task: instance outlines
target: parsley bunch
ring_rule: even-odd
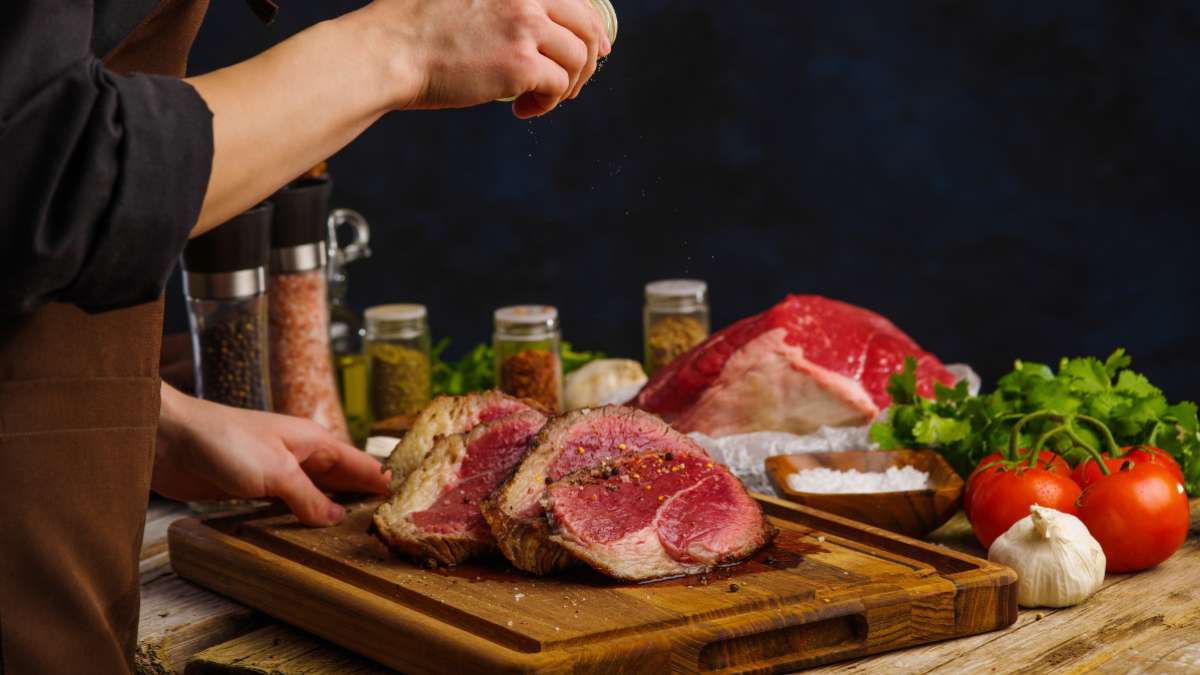
[[[935,399],[928,400],[916,394],[916,361],[908,358],[903,371],[892,376],[887,389],[893,400],[886,420],[873,424],[869,437],[885,449],[908,448],[931,448],[940,451],[961,475],[968,475],[982,456],[1007,447],[1014,422],[1029,413],[1045,411],[1066,417],[1085,416],[1097,419],[1110,429],[1118,443],[1124,446],[1143,444],[1155,446],[1170,453],[1182,467],[1189,494],[1200,494],[1200,432],[1196,403],[1185,401],[1170,405],[1161,390],[1153,386],[1144,376],[1129,369],[1131,358],[1120,348],[1103,361],[1093,357],[1062,359],[1057,371],[1044,364],[1016,360],[1013,371],[1002,377],[992,393],[970,397],[964,381],[951,388],[935,383]],[[1066,434],[1050,437],[1045,448],[1059,453],[1073,463],[1084,458],[1085,450]],[[1018,431],[1020,447],[1027,448],[1059,422],[1048,418],[1029,422]],[[1102,440],[1093,428],[1078,424],[1073,427],[1080,441],[1102,448]]]

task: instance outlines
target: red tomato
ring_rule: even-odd
[[[1100,453],[1111,473],[1119,472],[1126,461],[1131,461],[1136,464],[1150,463],[1161,465],[1173,474],[1180,483],[1184,482],[1183,473],[1175,459],[1168,453],[1152,446],[1137,446],[1130,448],[1122,448],[1122,456],[1113,459],[1109,452]],[[1077,465],[1071,475],[1072,479],[1082,488],[1086,488],[1091,484],[1104,476],[1095,459],[1090,458]]]
[[[982,484],[993,478],[1002,467],[1013,468],[1018,465],[1027,465],[1027,461],[1015,463],[1007,463],[1001,452],[995,452],[982,459],[967,480],[964,495],[963,508],[969,519],[973,506],[973,498],[978,494]],[[1049,471],[1068,476],[1072,474],[1069,464],[1060,456],[1050,451],[1043,450],[1038,455],[1038,466]],[[1020,449],[1018,453],[1025,453],[1026,449]]]
[[[1078,499],[1078,516],[1100,544],[1107,558],[1107,572],[1131,572],[1155,566],[1170,557],[1182,544],[1186,538],[1189,525],[1189,503],[1183,485],[1166,466],[1156,463],[1127,464],[1120,470],[1091,484]]]
[[[995,539],[1005,532],[1015,523],[1029,514],[1031,505],[1036,504],[1070,514],[1076,513],[1075,503],[1080,494],[1080,489],[1067,475],[1041,468],[1018,467],[1014,469],[1000,470],[980,486],[972,501],[971,522],[978,540],[985,549],[989,548]]]
[[[1130,448],[1123,448],[1122,452],[1126,452],[1125,457],[1132,460],[1136,463],[1149,463],[1160,464],[1169,470],[1180,483],[1185,483],[1182,470],[1176,460],[1167,452],[1152,446],[1143,445]]]
[[[1086,488],[1097,480],[1105,476],[1095,458],[1089,458],[1077,465],[1071,475],[1072,479],[1082,488]],[[1118,472],[1126,460],[1125,458],[1112,459],[1107,451],[1102,456],[1104,463],[1109,469],[1110,473]]]

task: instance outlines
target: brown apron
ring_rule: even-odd
[[[141,306],[91,315],[67,304],[49,304],[13,326],[0,327],[0,672],[10,675],[33,673],[115,673],[132,671],[139,610],[139,553],[149,489],[160,394],[158,369],[162,322],[162,300]],[[207,8],[208,0],[164,0],[153,14],[104,60],[111,69],[183,76],[187,54]]]

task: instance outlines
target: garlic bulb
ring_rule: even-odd
[[[615,403],[624,403],[635,396],[648,379],[640,363],[627,359],[610,359],[595,360],[566,376],[564,383],[564,402],[566,410],[605,405]]]
[[[987,559],[1012,567],[1018,574],[1018,604],[1027,607],[1065,607],[1081,603],[1101,587],[1104,578],[1106,559],[1100,545],[1077,517],[1033,504],[1030,515],[1020,520],[992,543]]]

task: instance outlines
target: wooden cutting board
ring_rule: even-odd
[[[367,530],[377,500],[347,504],[348,516],[340,526],[321,530],[306,528],[276,510],[208,520],[186,519],[173,524],[168,537],[172,564],[179,575],[404,672],[572,671],[577,672],[772,672],[791,670],[1005,627],[1017,620],[1016,574],[1006,567],[770,497],[756,496],[780,532],[776,542],[745,564],[708,575],[646,584],[615,582],[586,569],[541,579],[518,573],[496,560],[443,571],[425,570],[389,553]]]

